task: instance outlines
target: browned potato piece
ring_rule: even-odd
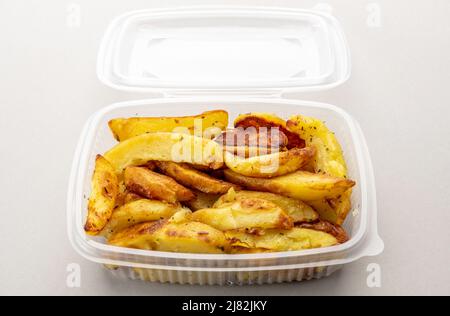
[[[309,249],[327,247],[333,246],[339,244],[335,237],[325,232],[302,228],[294,228],[290,230],[277,230],[279,229],[266,230],[261,234],[253,234],[240,230],[229,231],[225,232],[226,237],[230,240],[232,247],[240,247],[252,249],[264,249],[275,252],[286,251],[304,250]]]
[[[155,199],[172,203],[188,201],[196,198],[193,192],[179,184],[171,178],[154,172],[142,167],[128,167],[124,173],[125,184],[128,190],[149,199]]]
[[[179,164],[171,162],[156,162],[159,169],[166,175],[171,177],[181,184],[193,189],[209,194],[215,194],[217,195],[226,193],[229,189],[234,188],[239,189],[239,186],[214,178],[204,173],[193,168],[186,164]]]
[[[239,115],[234,122],[234,126],[237,128],[241,127],[244,128],[254,127],[258,129],[263,127],[268,128],[277,128],[288,138],[287,149],[297,148],[301,148],[305,147],[305,142],[298,134],[293,132],[288,129],[284,120],[273,114],[267,113],[251,113],[249,114]]]
[[[98,155],[96,158],[95,168],[92,180],[92,190],[88,205],[88,214],[85,226],[85,231],[91,235],[97,235],[105,226],[109,220],[116,204],[116,200],[119,193],[119,182],[114,169],[108,161],[102,156]]]
[[[227,194],[220,197],[214,205],[214,208],[221,208],[224,204],[240,200],[257,198],[266,200],[272,202],[283,210],[292,218],[295,223],[309,222],[313,222],[319,219],[318,214],[314,211],[312,207],[303,202],[299,200],[283,196],[282,195],[265,192],[249,191],[243,191],[235,192],[234,190],[230,190]]]
[[[112,234],[134,225],[144,222],[156,221],[169,218],[182,209],[182,206],[178,204],[170,204],[166,202],[145,199],[141,199],[126,204],[114,211],[110,220],[102,232],[102,235],[108,238]]]
[[[266,200],[255,198],[249,198],[230,203],[224,204],[219,208],[215,208],[199,210],[193,213],[192,220],[201,222],[209,225],[223,231],[245,228],[245,229],[260,228],[272,228],[289,229],[293,227],[293,221],[283,210],[273,203]]]
[[[225,147],[229,146],[234,147],[234,146],[257,147],[271,149],[276,148],[281,149],[286,147],[288,143],[288,139],[285,134],[277,129],[272,130],[270,129],[265,129],[264,132],[252,127],[246,128],[239,127],[234,129],[230,129],[224,132],[214,140],[219,143]]]
[[[298,227],[303,228],[311,229],[324,232],[334,236],[338,241],[341,244],[346,242],[350,239],[349,238],[346,232],[341,226],[332,224],[332,223],[325,221],[322,221],[322,220],[315,223],[303,223],[298,225]]]
[[[123,141],[133,137],[148,133],[159,132],[173,132],[178,128],[185,128],[190,134],[194,134],[197,122],[197,124],[202,123],[199,126],[199,132],[203,132],[208,129],[217,129],[220,131],[225,129],[228,125],[228,114],[226,111],[218,110],[206,112],[199,115],[182,117],[139,117],[123,119],[124,118],[114,119],[109,122],[109,126],[115,138],[119,141]]]
[[[228,152],[224,152],[225,162],[227,167],[236,173],[249,177],[264,178],[271,178],[291,173],[300,169],[304,166],[314,157],[315,151],[313,147],[308,147],[304,148],[294,148],[285,152],[280,152],[268,155],[259,156],[246,159],[236,156]]]
[[[202,223],[196,222],[190,222],[174,223],[167,220],[140,224],[131,227],[113,235],[108,242],[115,246],[147,250],[188,253],[222,254],[229,247],[229,243],[222,232]]]
[[[195,211],[203,209],[212,208],[215,202],[219,199],[220,195],[208,194],[195,190],[193,191],[196,196],[196,198],[190,201],[184,202],[183,204],[190,208],[193,211]]]
[[[316,174],[304,171],[298,171],[294,173],[270,179],[253,178],[240,175],[230,170],[224,170],[225,176],[228,181],[256,191],[270,192],[297,199],[304,201],[313,201],[326,198],[336,197],[355,185],[354,181],[342,178],[337,178],[329,176]]]

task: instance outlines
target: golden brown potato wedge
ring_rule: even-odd
[[[248,189],[253,190],[274,193],[304,201],[313,201],[325,198],[332,198],[338,196],[353,186],[355,182],[351,180],[316,174],[304,171],[298,171],[294,173],[270,179],[253,178],[240,175],[230,170],[224,170],[225,176],[228,181],[242,186]]]
[[[172,162],[156,162],[159,169],[166,175],[171,177],[181,184],[187,187],[209,194],[225,194],[229,189],[234,188],[239,189],[239,186],[214,178],[205,173],[204,173],[193,168],[186,164],[179,164]]]
[[[237,191],[231,190],[225,195],[221,196],[213,206],[215,208],[219,208],[228,203],[248,199],[263,199],[272,202],[283,210],[292,218],[295,223],[313,222],[319,219],[319,215],[314,211],[312,207],[299,200],[272,193],[252,191]]]
[[[134,225],[145,222],[156,221],[169,218],[182,209],[182,206],[178,204],[170,204],[165,202],[145,199],[141,199],[126,204],[114,211],[110,220],[102,232],[102,236],[108,237],[117,232]]]
[[[226,166],[234,172],[244,176],[260,178],[272,178],[294,172],[300,169],[310,161],[314,157],[315,151],[313,147],[308,147],[304,148],[294,148],[285,152],[280,152],[268,155],[259,156],[246,159],[234,155],[228,152],[224,152],[225,162]]]
[[[239,115],[235,120],[234,125],[237,128],[241,127],[244,128],[254,127],[258,129],[261,128],[277,128],[288,138],[287,149],[297,148],[301,148],[305,147],[305,141],[298,134],[293,132],[288,129],[285,121],[277,116],[273,114],[267,113],[252,113],[248,114]]]
[[[91,194],[88,205],[88,213],[85,228],[86,232],[91,235],[97,235],[105,226],[109,220],[116,205],[116,201],[119,193],[119,182],[114,169],[108,161],[102,156],[98,155],[96,158],[95,168],[92,180],[92,187]]]
[[[283,210],[273,203],[266,200],[255,198],[249,198],[233,202],[224,204],[219,208],[215,208],[199,210],[193,213],[192,220],[201,222],[209,225],[223,231],[229,230],[240,229],[265,228],[272,228],[289,229],[293,227],[293,221]]]
[[[346,232],[341,226],[332,224],[332,223],[325,221],[322,220],[314,223],[302,223],[297,226],[297,227],[310,229],[327,233],[335,237],[340,244],[347,242],[349,238]]]
[[[208,111],[196,116],[176,117],[140,117],[123,119],[125,118],[114,119],[109,122],[109,126],[115,138],[119,141],[123,141],[133,137],[149,133],[158,132],[173,132],[177,129],[184,128],[192,135],[196,132],[201,133],[208,129],[217,129],[221,131],[227,128],[228,124],[228,112],[220,110],[216,110],[214,111]]]
[[[287,123],[287,128],[296,133],[306,141],[307,146],[313,146],[318,150],[312,164],[313,171],[336,177],[347,178],[347,168],[341,147],[336,137],[326,126],[323,122],[317,119],[300,115],[297,115],[290,118]],[[350,201],[352,190],[350,189],[339,197],[334,199],[323,199],[316,201],[312,204],[321,215],[322,218],[338,224],[342,224],[351,208],[351,201]]]
[[[225,232],[226,237],[230,240],[232,247],[239,247],[253,249],[264,249],[275,252],[286,251],[304,250],[309,249],[327,247],[333,246],[338,244],[337,239],[333,236],[324,232],[302,228],[294,228],[290,230],[267,230],[260,234],[252,234],[241,230],[229,231]]]
[[[194,253],[217,254],[224,253],[229,246],[229,242],[225,237],[224,233],[205,224],[197,222],[190,222],[188,221],[179,223],[168,220],[161,220],[161,221],[145,223],[136,225],[115,234],[109,239],[109,243],[114,246],[148,250],[162,251],[184,253]]]
[[[139,167],[129,167],[125,169],[124,176],[125,185],[129,191],[150,199],[154,199],[174,203],[192,200],[195,198],[195,194],[190,190],[179,184],[171,178],[154,172],[145,168]]]
[[[203,209],[212,208],[215,202],[219,199],[220,195],[208,194],[196,190],[192,190],[196,196],[193,200],[185,202],[183,204],[190,208],[193,211],[195,211]]]
[[[106,153],[105,157],[113,166],[118,174],[122,173],[126,167],[143,165],[149,161],[163,161],[184,162],[206,166],[212,169],[220,169],[223,165],[223,151],[220,145],[213,141],[203,138],[177,133],[163,133],[154,133],[146,134],[134,137],[122,142]]]

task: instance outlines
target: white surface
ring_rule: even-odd
[[[368,27],[368,1],[341,0],[333,2],[335,15],[341,20],[352,50],[353,72],[350,81],[343,86],[331,91],[306,94],[300,97],[339,105],[355,116],[362,126],[368,140],[376,173],[379,210],[379,231],[387,246],[383,255],[354,263],[328,279],[312,282],[238,288],[173,286],[135,282],[114,279],[100,267],[82,259],[72,250],[67,239],[65,208],[68,176],[75,145],[83,124],[90,114],[103,106],[119,101],[142,98],[138,95],[117,92],[101,85],[95,75],[96,56],[100,38],[112,18],[128,10],[182,4],[187,1],[152,1],[148,0],[108,1],[73,0],[81,6],[81,24],[79,28],[68,27],[66,22],[68,1],[53,0],[41,1],[0,1],[0,96],[2,147],[0,157],[0,208],[2,216],[0,223],[0,294],[101,294],[191,295],[196,294],[227,295],[243,295],[410,294],[450,294],[450,234],[447,227],[450,219],[450,185],[447,179],[450,174],[449,116],[450,46],[450,3],[445,0],[432,1],[382,0],[374,2],[381,7],[382,19],[380,28]],[[375,262],[382,267],[382,288],[370,288],[366,285],[367,265]],[[71,263],[81,264],[81,288],[71,289],[66,286],[66,267]],[[295,5],[298,1],[253,1],[267,5]],[[301,1],[303,7],[310,7],[318,1]],[[227,3],[252,4],[252,1],[233,1]],[[209,4],[225,2],[209,0]]]

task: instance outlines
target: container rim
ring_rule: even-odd
[[[112,109],[143,105],[149,105],[162,102],[167,103],[194,102],[217,102],[217,97],[206,96],[208,97],[182,98],[161,98],[122,102],[113,104],[100,110],[89,119],[85,125],[76,150],[69,183],[67,207],[68,232],[70,241],[77,252],[84,257],[92,261],[107,264],[113,263],[125,266],[136,265],[142,267],[155,266],[122,260],[117,261],[110,257],[119,255],[166,259],[185,259],[199,261],[220,261],[224,260],[233,261],[248,261],[283,258],[304,257],[337,253],[342,253],[358,248],[368,232],[368,226],[370,217],[368,213],[368,183],[364,182],[358,183],[361,187],[361,224],[357,232],[351,240],[344,244],[326,248],[306,250],[257,254],[200,254],[178,253],[138,250],[111,246],[88,239],[79,223],[81,218],[83,179],[80,175],[85,174],[89,150],[94,140],[94,131],[92,127],[97,125],[102,117]],[[306,106],[331,110],[335,112],[345,119],[352,133],[357,157],[357,168],[362,171],[367,169],[363,151],[366,147],[356,135],[360,135],[360,130],[350,115],[340,108],[330,104],[308,101],[271,98],[249,98],[224,96],[219,98],[225,102],[241,102],[280,103],[294,106],[300,103]],[[367,255],[363,253],[351,260],[346,259],[326,261],[321,263],[332,264],[338,264],[343,261],[351,262]],[[181,266],[168,266],[164,269],[172,268],[181,270]],[[372,201],[373,206],[376,213],[376,202]],[[106,256],[99,257],[98,252],[100,252]],[[316,265],[317,261],[310,263]],[[189,267],[190,271],[195,267]]]

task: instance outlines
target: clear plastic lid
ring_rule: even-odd
[[[216,8],[196,8],[156,11],[147,10],[129,13],[117,18],[108,29],[100,50],[98,62],[98,76],[103,83],[116,89],[149,91],[160,90],[250,90],[281,89],[310,90],[330,88],[345,82],[350,74],[350,64],[348,47],[339,23],[331,16],[314,11],[258,8]]]

